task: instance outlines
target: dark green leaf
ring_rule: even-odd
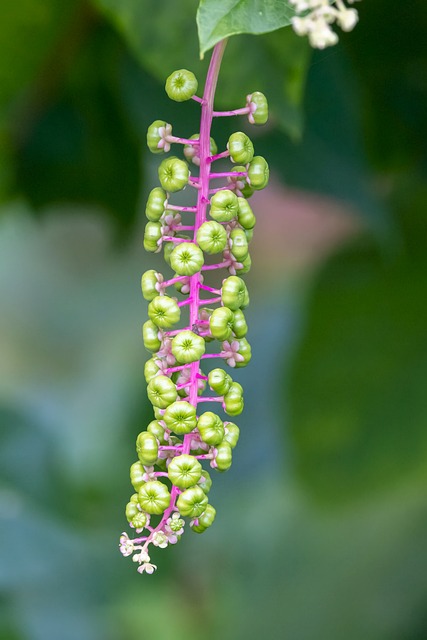
[[[273,31],[282,27],[289,25],[292,17],[295,13],[289,2],[285,0],[201,0],[197,14],[197,19],[200,47],[200,54],[202,58],[206,52],[221,40],[233,35],[245,33],[256,35]]]

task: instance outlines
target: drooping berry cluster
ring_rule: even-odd
[[[208,71],[203,98],[196,97],[197,80],[191,72],[184,70],[173,72],[166,82],[166,93],[175,101],[195,100],[201,104],[200,132],[187,139],[173,136],[171,124],[157,119],[148,129],[147,144],[153,153],[166,153],[174,143],[183,144],[185,160],[172,156],[162,161],[158,170],[160,185],[150,192],[146,208],[147,222],[144,238],[144,249],[153,252],[161,251],[174,273],[169,279],[152,269],[143,274],[141,284],[144,298],[149,301],[148,310],[149,319],[143,325],[144,346],[153,354],[145,366],[148,396],[154,408],[155,419],[138,435],[136,444],[138,459],[131,467],[130,478],[135,491],[126,507],[127,521],[139,536],[132,540],[124,532],[120,540],[120,549],[124,556],[132,555],[140,573],[152,573],[157,567],[151,563],[148,551],[150,543],[161,548],[177,543],[184,530],[184,518],[188,516],[193,532],[202,533],[213,523],[216,511],[207,498],[212,483],[209,473],[202,468],[202,461],[207,461],[212,469],[225,472],[231,465],[233,449],[239,439],[239,427],[231,421],[223,421],[214,411],[203,411],[202,405],[219,403],[227,416],[237,416],[243,411],[243,389],[223,368],[215,368],[206,375],[200,366],[204,360],[218,358],[233,368],[246,366],[251,357],[251,347],[246,339],[247,327],[243,311],[250,301],[246,285],[240,276],[250,269],[251,263],[248,248],[256,221],[247,199],[253,192],[268,185],[269,168],[263,157],[255,156],[252,142],[245,133],[237,132],[230,136],[226,150],[219,154],[210,134],[213,117],[246,114],[251,124],[264,124],[268,117],[268,106],[264,95],[259,91],[247,96],[246,106],[235,111],[214,112],[213,103],[219,68],[225,45],[224,40],[215,47]],[[171,195],[188,185],[196,190],[197,205],[182,206],[170,203]],[[212,163],[228,157],[235,165],[230,171],[212,172]],[[220,271],[227,276],[216,287],[205,285],[205,278]],[[207,345],[216,339],[221,343],[221,348],[207,353]],[[169,294],[172,287],[184,297],[180,300]],[[191,174],[188,163],[199,168],[197,177]],[[227,184],[215,187],[211,182],[226,178]],[[209,257],[222,253],[221,261]],[[205,394],[207,384],[213,393]],[[176,328],[177,323],[184,323],[184,328]],[[182,216],[190,218],[184,225]]]

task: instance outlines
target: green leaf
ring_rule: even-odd
[[[424,481],[427,467],[427,435],[425,427],[427,360],[427,343],[424,336],[427,323],[427,299],[425,295],[425,282],[427,278],[425,205],[425,190],[418,191],[417,200],[411,187],[404,202],[404,217],[417,221],[418,247],[414,248],[414,235],[409,236],[408,252],[385,259],[372,244],[364,240],[333,258],[321,273],[310,301],[308,326],[296,356],[291,385],[292,434],[295,448],[296,469],[302,483],[316,499],[331,502],[342,502],[372,494],[381,489],[398,486],[404,478],[419,477]]]
[[[290,24],[291,19],[295,13],[289,2],[284,0],[201,0],[197,14],[197,19],[200,47],[200,55],[202,59],[204,54],[222,39],[238,34],[244,33],[257,35],[273,31]]]

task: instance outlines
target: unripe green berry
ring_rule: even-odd
[[[229,176],[228,179],[229,183],[235,183],[236,193],[239,197],[249,198],[254,193],[254,189],[250,185],[247,180],[246,176]],[[232,167],[231,171],[234,173],[241,173],[247,171],[246,166],[239,166]]]
[[[222,421],[215,413],[208,411],[200,415],[197,424],[197,428],[203,441],[210,446],[215,446],[222,442],[224,435],[224,427]]]
[[[175,247],[170,256],[170,263],[172,267],[178,275],[191,276],[200,271],[204,263],[203,251],[196,245],[197,244],[184,242]]]
[[[246,366],[250,361],[252,356],[250,343],[245,339],[247,338],[243,338],[239,340],[239,349],[238,353],[243,356],[244,360],[236,363],[236,368],[241,368]]]
[[[230,247],[232,255],[238,260],[242,260],[247,257],[248,253],[248,241],[246,236],[245,231],[239,228],[234,228],[230,233]]]
[[[167,199],[167,195],[165,191],[159,187],[155,187],[157,188],[152,189],[148,197],[145,212],[146,216],[150,221],[157,222],[159,221],[165,210],[165,206]]]
[[[147,320],[143,325],[142,329],[142,333],[144,345],[147,350],[151,352],[156,352],[160,349],[161,345],[161,341],[158,336],[159,331],[158,326],[154,324],[151,320]]]
[[[237,216],[239,224],[245,229],[251,229],[255,226],[256,222],[256,218],[249,204],[246,199],[242,197],[238,197],[238,205],[239,207]]]
[[[232,449],[230,445],[227,441],[224,441],[216,447],[217,452],[215,458],[216,463],[218,467],[216,467],[218,471],[227,471],[231,467],[232,461]]]
[[[189,281],[190,283],[189,277],[185,277],[185,279],[174,283],[174,287],[176,290],[184,295],[188,295],[189,291]],[[178,276],[178,274],[174,274],[174,278]],[[184,292],[183,288],[185,288]]]
[[[176,400],[177,396],[176,388],[171,379],[163,375],[158,375],[150,380],[147,389],[148,398],[154,406],[161,409],[165,409]]]
[[[198,519],[198,524],[192,526],[192,531],[198,533],[202,533],[212,525],[215,519],[216,511],[212,505],[208,504],[204,512]]]
[[[224,440],[229,443],[232,449],[236,446],[239,439],[240,434],[240,430],[238,426],[232,422],[225,422],[224,425],[225,433]]]
[[[230,189],[224,189],[213,194],[210,203],[210,216],[218,222],[228,222],[237,216],[238,210],[238,204],[237,197]]]
[[[235,337],[239,339],[244,338],[247,333],[248,328],[243,311],[239,309],[234,312],[234,318],[232,328]]]
[[[201,487],[205,494],[208,494],[212,486],[212,480],[209,473],[205,470],[202,470],[201,474],[201,478],[199,479],[198,484]]]
[[[192,98],[192,96],[196,94],[198,86],[198,82],[194,74],[190,71],[186,69],[181,69],[173,72],[166,80],[165,89],[169,98],[175,101],[180,102],[186,101]]]
[[[175,324],[179,322],[181,314],[180,309],[175,299],[165,295],[161,296],[157,295],[150,303],[148,306],[148,314],[153,323],[163,329],[171,328]]]
[[[150,269],[143,273],[141,279],[141,288],[143,296],[146,300],[150,301],[154,299],[158,294],[156,287],[157,283],[158,285],[157,273],[154,269]]]
[[[151,379],[157,375],[160,369],[158,365],[156,363],[154,358],[150,358],[150,359],[146,361],[144,368],[144,373],[145,379],[147,383],[148,384]]]
[[[203,338],[188,330],[183,330],[172,339],[172,344],[171,349],[173,354],[179,363],[186,364],[199,360],[205,351],[205,342]]]
[[[230,153],[230,157],[233,162],[242,164],[246,164],[250,162],[254,155],[254,150],[253,143],[247,135],[241,132],[236,132],[231,135],[228,142],[227,147]]]
[[[221,252],[225,249],[227,241],[227,234],[225,228],[216,221],[205,221],[200,227],[197,232],[197,240],[198,244],[202,250],[209,254],[215,254]]]
[[[176,243],[169,241],[171,242],[168,242],[164,243],[164,257],[165,261],[169,266],[170,264],[170,257],[173,251],[177,245],[176,244]],[[176,234],[175,236],[176,238],[180,238],[188,240],[190,239],[188,235],[184,234]]]
[[[131,501],[126,504],[125,512],[127,520],[130,522],[132,519],[139,511],[137,503]]]
[[[202,467],[199,461],[191,455],[185,454],[174,457],[171,461],[168,468],[168,476],[171,482],[180,489],[187,489],[197,484],[201,476],[202,471]]]
[[[144,247],[146,251],[152,252],[156,252],[159,247],[158,242],[162,236],[161,224],[157,222],[148,222],[145,227],[144,236]]]
[[[200,160],[199,145],[195,145],[185,144],[183,151],[184,155],[188,162],[193,162],[196,166],[200,166]],[[215,142],[211,136],[210,139],[210,156],[216,155],[218,150]],[[200,135],[199,133],[193,135],[188,139],[199,139]]]
[[[143,512],[139,511],[132,519],[130,523],[135,529],[142,529],[146,526],[148,519],[147,514]]]
[[[268,119],[268,103],[266,98],[264,94],[258,91],[257,91],[252,94],[247,96],[247,104],[249,105],[254,104],[257,108],[249,114],[248,117],[250,124],[262,125],[266,123]]]
[[[177,401],[168,406],[163,416],[163,419],[166,424],[167,428],[179,435],[190,433],[196,426],[197,421],[196,414],[196,409],[193,405],[186,401]]]
[[[247,290],[246,286],[243,280],[237,276],[230,276],[223,281],[221,292],[221,296],[224,306],[234,311],[243,306],[246,298]]]
[[[164,121],[160,120],[155,120],[149,127],[147,133],[147,145],[150,151],[155,154],[164,153],[165,151],[163,144],[159,145],[164,138],[165,133],[170,135],[172,132],[172,128],[169,124]]]
[[[208,373],[208,383],[211,389],[220,395],[225,395],[228,391],[232,383],[232,379],[223,369],[217,368]]]
[[[197,485],[189,488],[179,495],[176,503],[179,511],[182,516],[187,516],[193,518],[199,517],[205,510],[208,504],[208,499],[206,495],[200,487]]]
[[[254,229],[244,229],[244,232],[248,243],[250,243],[253,237],[254,231]]]
[[[229,308],[224,306],[225,307],[219,307],[215,309],[210,317],[209,322],[210,330],[213,337],[221,341],[227,340],[231,337],[234,318],[234,314]]]
[[[260,190],[266,187],[268,183],[269,177],[269,167],[265,159],[261,156],[255,156],[249,165],[248,170],[248,180],[252,188],[256,190]]]
[[[153,435],[160,443],[164,445],[166,442],[164,437],[165,433],[165,430],[158,420],[152,420],[147,427],[147,431]]]
[[[238,383],[233,383],[230,387],[229,391],[224,397],[224,409],[227,414],[233,416],[238,415],[242,413],[244,407],[244,403],[241,391],[236,385]]]
[[[148,481],[139,489],[138,496],[140,505],[144,511],[152,515],[161,515],[169,506],[171,497],[167,486],[161,482],[157,481]]]
[[[143,465],[140,460],[131,465],[130,470],[130,477],[131,483],[136,492],[144,483],[145,485],[145,480],[143,478],[144,473],[145,475],[145,470]]]
[[[163,160],[158,169],[159,180],[163,188],[169,193],[176,192],[184,188],[188,184],[188,180],[190,175],[188,165],[182,160],[174,156],[172,156]]]
[[[156,461],[158,457],[158,444],[157,440],[154,435],[146,431],[139,433],[136,443],[136,448],[139,460],[144,465],[149,466],[153,465]]]
[[[241,260],[240,263],[242,266],[241,270],[236,268],[236,274],[240,276],[246,273],[250,270],[251,266],[251,258],[249,252],[245,259]]]

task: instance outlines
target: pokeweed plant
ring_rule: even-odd
[[[148,318],[142,328],[144,346],[152,355],[145,365],[148,398],[153,406],[154,418],[136,440],[137,459],[130,467],[130,480],[134,490],[125,509],[127,521],[136,534],[132,540],[125,531],[120,537],[120,551],[125,556],[132,556],[139,573],[153,573],[157,567],[151,562],[150,546],[161,548],[177,543],[184,532],[186,517],[193,532],[203,533],[213,524],[217,512],[207,497],[213,481],[204,464],[214,471],[225,472],[231,467],[233,450],[239,440],[240,428],[227,417],[235,418],[244,410],[243,388],[223,367],[234,369],[246,366],[251,358],[251,347],[246,337],[248,329],[244,312],[249,303],[248,291],[242,276],[252,267],[249,250],[256,219],[248,200],[253,193],[266,187],[269,179],[268,162],[255,154],[253,143],[245,132],[237,131],[230,136],[225,150],[219,152],[211,134],[212,121],[216,117],[245,116],[251,125],[264,125],[268,119],[267,98],[258,90],[247,95],[244,106],[228,111],[214,111],[214,100],[219,71],[227,40],[222,38],[214,47],[202,97],[197,96],[198,82],[194,74],[185,68],[175,71],[167,78],[165,88],[169,98],[179,103],[192,99],[200,104],[201,114],[198,131],[189,138],[174,136],[171,123],[157,119],[148,127],[147,144],[153,154],[169,154],[173,145],[182,145],[184,159],[171,154],[161,161],[158,170],[159,184],[149,194],[145,212],[148,219],[144,235],[144,249],[155,254],[161,251],[173,274],[166,276],[151,268],[141,278],[142,294],[148,302]],[[337,42],[329,25],[336,20],[345,30],[357,23],[356,10],[346,8],[341,0],[289,0],[303,16],[295,15],[292,21],[296,33],[309,36],[312,46],[323,48]],[[197,193],[196,204],[174,204],[172,195],[189,187]],[[229,160],[233,165],[224,171],[215,171],[214,164],[221,160]],[[220,360],[220,366],[206,372],[203,365],[207,359]],[[206,408],[220,406],[228,419],[223,420],[217,412]],[[213,287],[204,282],[211,274],[217,277]],[[216,340],[220,347],[210,349]]]

